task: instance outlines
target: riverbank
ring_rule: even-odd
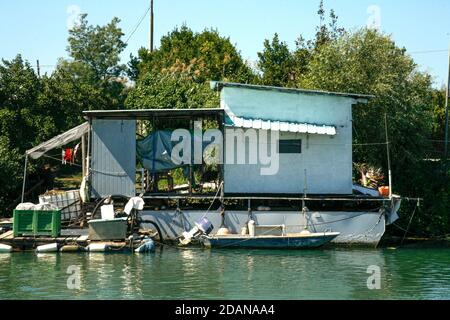
[[[389,236],[384,236],[380,242],[378,248],[396,248],[400,247],[404,248],[421,249],[434,248],[438,249],[450,248],[450,236],[443,237],[437,238],[428,238],[410,237],[406,237],[404,240],[403,237]]]

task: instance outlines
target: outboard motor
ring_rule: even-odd
[[[183,245],[187,245],[191,243],[193,238],[194,239],[202,235],[208,235],[213,231],[214,227],[210,221],[206,218],[204,218],[194,224],[197,225],[188,232],[184,232],[181,239],[180,238],[180,243]]]

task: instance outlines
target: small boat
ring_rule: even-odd
[[[237,235],[215,236],[208,236],[203,238],[203,242],[206,247],[219,248],[236,248],[259,249],[308,249],[320,247],[330,242],[341,234],[338,232],[330,232],[326,233],[313,233],[291,234],[279,236],[261,235],[263,236]]]

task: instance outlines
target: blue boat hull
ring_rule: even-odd
[[[204,242],[206,246],[214,248],[236,248],[259,249],[308,249],[320,247],[330,242],[340,234],[336,233],[334,234],[305,237],[215,237],[209,238]]]

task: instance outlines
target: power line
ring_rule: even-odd
[[[409,52],[409,54],[420,54],[437,53],[445,53],[443,52],[447,53],[449,51],[446,49],[444,50],[431,50],[417,51]]]
[[[146,11],[145,13],[139,21],[138,23],[125,42],[125,44],[128,44],[129,41],[134,34],[138,29],[146,17],[149,12],[150,12],[151,8],[151,6],[149,6]]]

